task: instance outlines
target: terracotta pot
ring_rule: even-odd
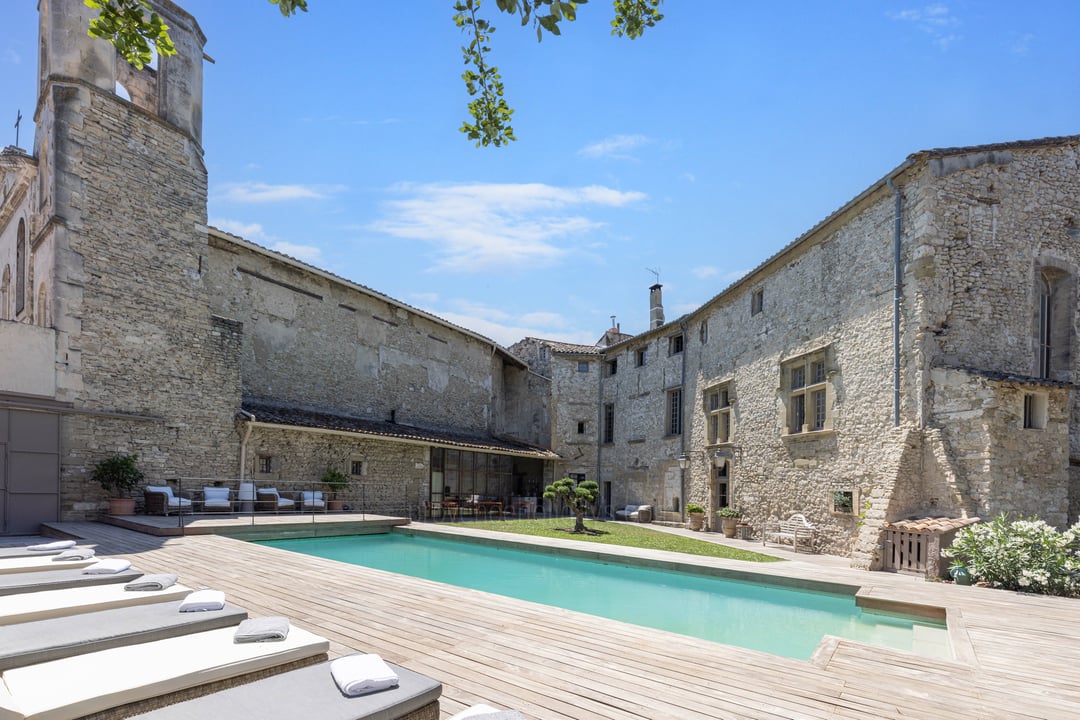
[[[125,515],[134,515],[135,511],[135,498],[109,498],[109,514],[114,516]]]
[[[700,531],[703,527],[704,513],[696,513],[692,512],[688,513],[689,525],[689,529],[693,531]]]
[[[344,507],[344,501],[335,499],[336,500],[327,500],[327,512],[339,512],[343,511]]]
[[[734,538],[736,533],[736,528],[740,519],[736,517],[721,517],[721,529],[725,538]]]

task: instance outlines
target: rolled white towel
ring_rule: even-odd
[[[181,603],[179,608],[179,612],[195,612],[220,610],[224,608],[225,604],[225,595],[223,591],[205,589],[190,593]]]
[[[26,548],[29,551],[51,552],[70,548],[76,545],[76,540],[63,540],[42,544],[33,545]]]
[[[87,560],[95,556],[95,550],[91,548],[75,548],[73,549],[65,550],[53,556],[51,561],[66,561]]]
[[[129,560],[118,558],[110,558],[101,560],[83,569],[82,574],[114,574],[122,572],[130,568],[131,564]]]
[[[330,667],[333,678],[343,694],[351,697],[397,687],[399,682],[398,675],[376,654],[356,654],[334,659]]]
[[[159,591],[169,588],[177,582],[177,575],[169,573],[144,575],[125,584],[124,589],[128,591]]]

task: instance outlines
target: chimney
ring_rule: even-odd
[[[662,285],[658,283],[650,287],[650,329],[661,327],[665,323],[662,301]]]

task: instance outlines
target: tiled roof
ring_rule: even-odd
[[[558,454],[546,448],[519,439],[506,436],[478,436],[421,428],[403,424],[372,420],[325,411],[285,405],[250,399],[242,401],[242,410],[255,417],[255,422],[268,424],[319,429],[418,443],[545,459],[559,458]]]
[[[593,345],[583,345],[544,340],[544,342],[551,348],[552,352],[570,354],[600,355],[604,353],[605,348]]]
[[[938,534],[959,529],[966,526],[980,522],[980,517],[961,518],[931,517],[901,520],[885,523],[885,528],[907,532]]]
[[[1044,147],[1080,143],[1080,135],[1072,135],[997,143],[973,146],[930,149],[913,153],[911,157],[927,156],[932,157],[940,157],[973,153],[991,152],[995,151]]]

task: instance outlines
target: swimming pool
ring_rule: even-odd
[[[826,634],[936,657],[952,657],[945,624],[888,613],[870,612],[856,606],[853,595],[789,588],[762,582],[748,582],[519,549],[395,533],[375,535],[263,541],[259,544],[498,594],[798,659],[808,659]]]

